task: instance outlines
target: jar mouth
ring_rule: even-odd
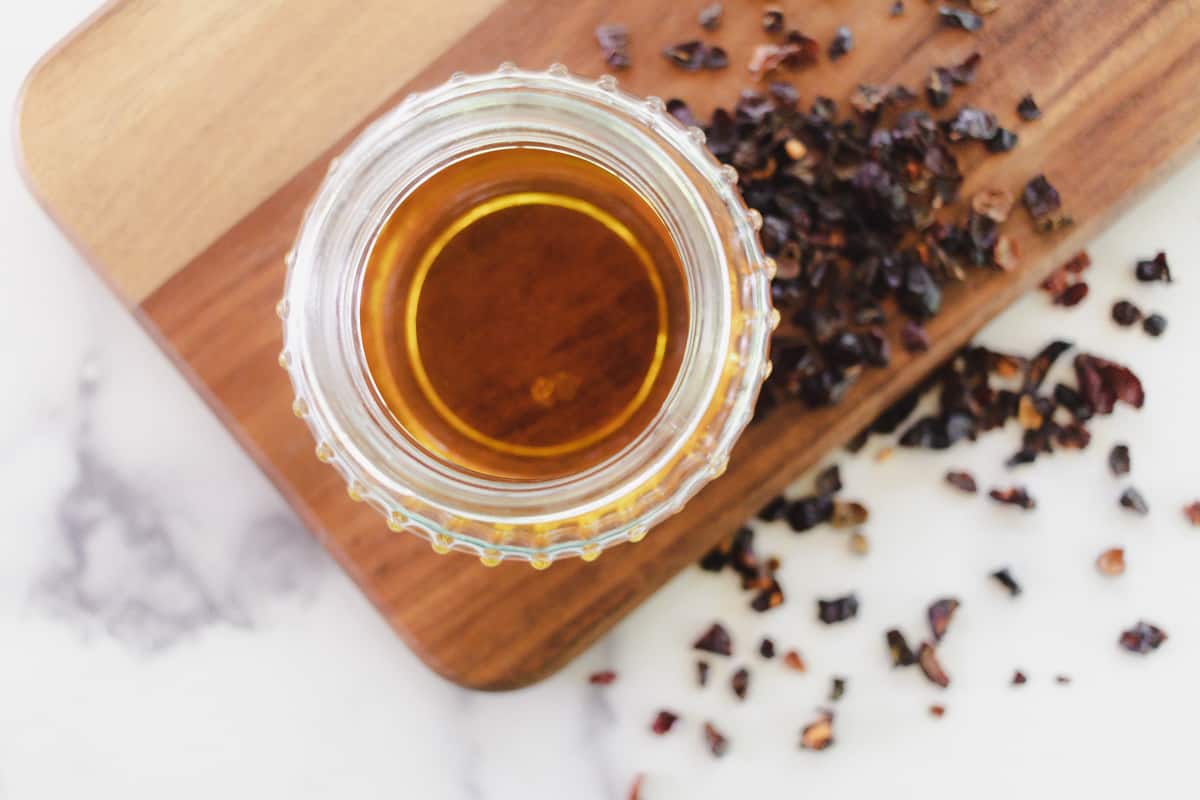
[[[767,372],[766,347],[776,315],[769,302],[770,264],[757,240],[758,216],[745,208],[735,187],[736,173],[720,166],[704,148],[702,131],[682,127],[655,97],[643,101],[617,90],[614,79],[584,80],[558,67],[539,73],[506,68],[480,76],[457,75],[440,88],[408,98],[365,130],[332,165],[307,214],[291,255],[283,302],[285,357],[301,411],[318,443],[318,455],[343,472],[353,497],[367,501],[387,515],[391,524],[429,537],[437,549],[465,549],[493,560],[513,556],[538,562],[564,554],[586,555],[617,541],[637,539],[723,469],[733,443],[750,418],[759,387]],[[542,148],[581,158],[610,172],[634,189],[661,218],[677,251],[687,289],[688,325],[682,358],[670,389],[647,426],[621,449],[589,468],[549,479],[511,480],[479,473],[428,451],[404,432],[381,399],[364,358],[360,314],[366,262],[386,220],[423,182],[455,163],[482,153],[510,148]]]

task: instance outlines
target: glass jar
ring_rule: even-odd
[[[612,543],[639,540],[725,469],[731,448],[750,419],[761,383],[769,374],[768,341],[779,314],[771,307],[769,286],[774,264],[764,256],[756,234],[762,218],[742,203],[733,168],[720,165],[704,147],[704,133],[671,117],[659,98],[640,99],[622,91],[610,75],[594,81],[574,76],[558,64],[544,72],[524,71],[506,63],[493,73],[473,76],[457,74],[437,89],[412,95],[372,124],[333,162],[308,211],[288,260],[286,290],[277,310],[283,321],[284,348],[280,361],[289,374],[295,394],[294,412],[308,424],[316,443],[316,456],[340,471],[351,499],[372,505],[393,529],[427,537],[436,552],[466,551],[492,566],[506,559],[525,560],[540,569],[567,555],[591,560]],[[543,147],[591,161],[632,186],[662,219],[678,252],[687,290],[688,326],[682,360],[670,392],[645,430],[617,454],[584,471],[546,480],[505,480],[466,469],[428,451],[389,414],[373,388],[358,322],[365,268],[374,240],[393,211],[425,179],[458,160],[496,147]]]

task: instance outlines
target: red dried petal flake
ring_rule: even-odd
[[[617,673],[612,670],[603,670],[591,674],[589,678],[589,683],[593,685],[610,685],[617,679]]]
[[[669,732],[679,718],[677,714],[667,710],[659,710],[653,719],[651,728],[652,732],[658,735],[663,735]]]
[[[720,655],[728,656],[732,654],[732,640],[727,630],[719,623],[714,623],[693,645],[694,649],[709,652]]]
[[[710,722],[705,722],[704,727],[704,732],[705,740],[713,757],[721,757],[728,751],[728,739]]]
[[[933,683],[943,688],[949,687],[950,679],[938,660],[934,645],[928,642],[923,642],[918,651],[918,662],[925,676]]]

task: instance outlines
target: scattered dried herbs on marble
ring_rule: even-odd
[[[743,667],[735,671],[731,677],[731,688],[735,696],[740,700],[744,700],[748,691],[750,676],[748,669]]]
[[[828,625],[843,622],[853,618],[858,615],[859,603],[856,595],[852,593],[847,595],[830,600],[818,599],[818,619]]]
[[[732,656],[732,639],[725,627],[719,623],[714,623],[693,645],[694,649],[725,656]]]
[[[893,667],[906,667],[917,663],[916,657],[907,642],[902,632],[897,629],[889,629],[885,635],[886,641],[892,661]]]
[[[934,642],[940,642],[947,631],[955,613],[960,606],[960,600],[951,597],[938,599],[932,603],[927,610],[927,614]]]
[[[705,741],[711,754],[715,757],[722,757],[727,753],[729,744],[727,738],[710,722],[705,722],[703,729]]]
[[[1119,300],[1112,306],[1111,316],[1114,322],[1123,327],[1129,327],[1141,320],[1143,315],[1140,309],[1133,303],[1127,300]]]
[[[667,710],[659,710],[653,719],[651,727],[652,732],[658,735],[663,735],[669,732],[675,724],[679,718],[677,714]]]
[[[1013,597],[1019,596],[1022,592],[1022,588],[1011,573],[1010,568],[1002,568],[991,573],[990,577],[996,581]]]
[[[1138,281],[1147,283],[1158,282],[1172,283],[1172,277],[1165,252],[1160,251],[1154,258],[1138,261],[1135,268],[1135,276]]]
[[[1103,574],[1109,576],[1117,576],[1121,575],[1125,572],[1126,566],[1123,548],[1111,548],[1102,552],[1098,557],[1096,563],[1098,570]]]
[[[1108,456],[1108,465],[1113,475],[1119,477],[1131,473],[1131,455],[1129,447],[1124,444],[1118,444],[1113,446]]]
[[[1039,119],[1042,115],[1041,110],[1037,104],[1032,94],[1026,94],[1020,100],[1017,105],[1017,113],[1024,121],[1033,121]]]
[[[1167,320],[1162,314],[1154,313],[1145,318],[1142,323],[1144,331],[1149,335],[1155,337],[1161,336],[1165,331],[1167,327]]]
[[[626,69],[631,65],[628,49],[629,43],[629,31],[624,25],[610,24],[598,26],[595,30],[595,35],[607,64],[615,69]]]
[[[950,679],[938,659],[935,646],[928,642],[923,642],[918,649],[917,660],[922,671],[928,680],[942,688],[949,687]]]
[[[1147,502],[1140,492],[1133,487],[1129,487],[1123,491],[1119,498],[1119,502],[1122,507],[1142,516],[1149,514],[1149,507]]]
[[[1014,505],[1024,510],[1033,510],[1036,506],[1036,501],[1030,496],[1025,488],[1018,486],[1005,489],[993,489],[989,492],[989,496],[993,499],[1002,504]]]
[[[1119,644],[1125,649],[1133,653],[1146,654],[1158,649],[1168,638],[1167,633],[1160,628],[1144,621],[1139,621],[1131,628],[1123,631],[1119,639]]]
[[[617,672],[610,670],[604,670],[593,673],[589,676],[589,683],[593,685],[610,685],[617,679]]]
[[[833,728],[834,715],[831,711],[823,710],[817,720],[804,727],[801,732],[800,745],[802,749],[818,751],[825,750],[834,743]]]

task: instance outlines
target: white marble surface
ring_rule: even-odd
[[[988,485],[1010,480],[999,463],[1014,446],[1015,431],[948,454],[899,454],[887,463],[842,457],[847,493],[870,502],[872,553],[859,560],[831,530],[799,537],[760,525],[760,551],[784,556],[785,607],[762,616],[751,612],[731,576],[688,570],[563,673],[536,688],[503,696],[463,692],[432,676],[410,655],[301,527],[272,488],[29,199],[10,159],[0,163],[0,369],[0,493],[6,513],[0,544],[0,798],[412,797],[606,800],[623,797],[634,773],[646,772],[644,798],[849,797],[1192,796],[1200,636],[1200,532],[1186,528],[1179,507],[1200,495],[1197,341],[1200,162],[1187,167],[1094,244],[1093,296],[1073,313],[1051,308],[1043,296],[1028,297],[986,330],[985,343],[1031,351],[1056,334],[1138,367],[1148,387],[1147,407],[1097,422],[1089,451],[1050,458],[1020,474],[1042,505],[1026,515],[953,494],[939,483],[947,466],[968,466]],[[0,25],[0,96],[10,108],[22,77],[38,55],[96,5],[95,0],[59,0],[27,6]],[[880,633],[898,623],[917,636],[928,601],[956,593],[965,603],[941,651],[955,683],[942,693],[913,671],[889,671]],[[824,700],[831,673],[850,676],[849,691],[838,707],[837,746],[821,754],[796,751],[797,732]],[[715,617],[733,627],[740,656],[716,667],[708,690],[694,688],[690,640]],[[1104,454],[1119,439],[1133,446],[1135,482],[1153,505],[1147,520],[1119,512]],[[1108,304],[1120,294],[1166,313],[1172,326],[1158,342],[1108,322]],[[1114,643],[1120,629],[1143,617],[1165,626],[1172,640],[1148,659],[1122,653]],[[864,605],[857,621],[828,629],[813,622],[813,598],[854,589]],[[1130,264],[1158,248],[1167,248],[1179,279],[1173,287],[1135,285]],[[799,677],[751,653],[762,632],[803,651],[811,671]],[[1131,569],[1119,580],[1101,578],[1091,564],[1101,548],[1126,545]],[[733,741],[729,756],[714,762],[701,743],[700,725],[710,717]],[[744,661],[754,671],[749,701],[738,704],[727,689],[728,674]],[[1010,564],[1027,589],[1013,601],[984,576]],[[662,706],[683,715],[675,731],[661,740],[648,733],[649,718]],[[587,686],[588,673],[611,666],[621,677],[607,689]],[[1016,665],[1032,678],[1022,690],[1006,685]],[[942,721],[927,715],[931,701],[950,709]],[[1070,687],[1053,685],[1059,672],[1074,676]]]

